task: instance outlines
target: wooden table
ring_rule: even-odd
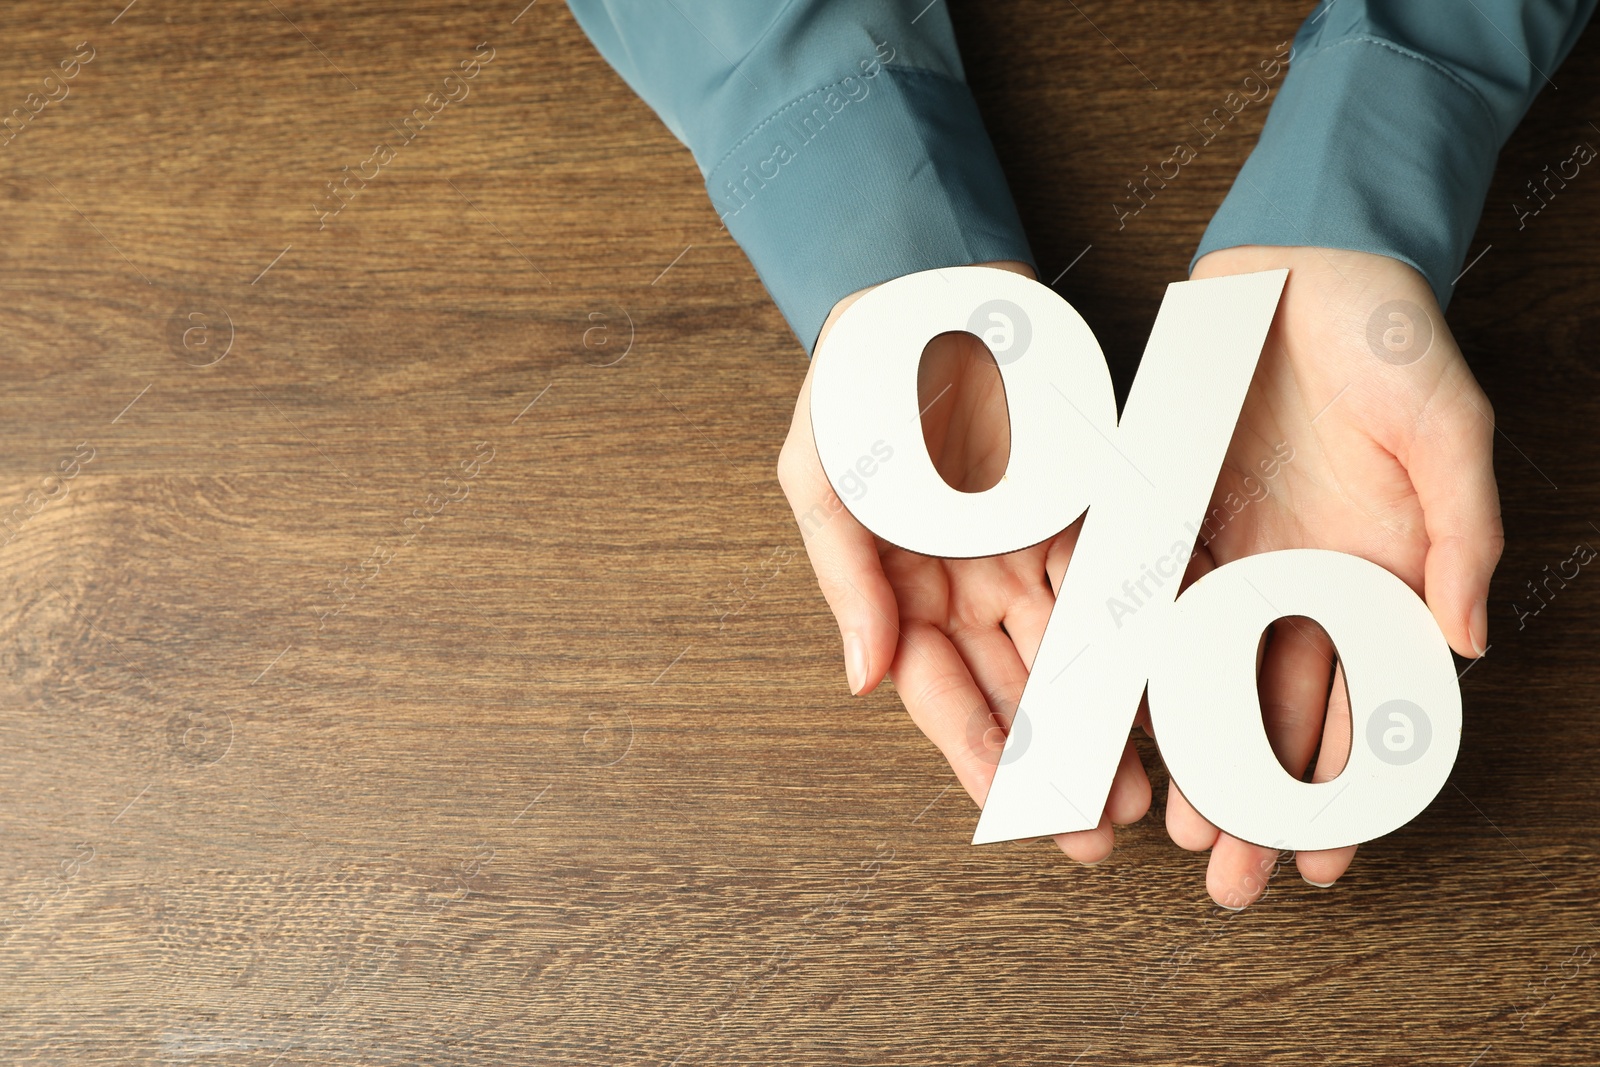
[[[1600,421],[1600,177],[1586,171],[1520,231],[1512,207],[1524,182],[1600,132],[1600,35],[1589,32],[1508,146],[1450,318],[1499,413],[1498,469],[1510,544],[1492,591],[1493,651],[1463,678],[1468,733],[1452,782],[1414,825],[1367,847],[1335,890],[1313,890],[1286,867],[1248,912],[1222,912],[1204,894],[1204,860],[1169,843],[1157,808],[1101,867],[1080,869],[1046,844],[970,848],[975,811],[887,686],[865,700],[847,696],[837,638],[773,474],[806,359],[709,205],[690,157],[597,55],[560,4],[199,0],[25,1],[1,9],[0,112],[16,107],[65,61],[76,77],[0,151],[0,516],[0,1023],[5,1063],[412,1064],[1595,1064],[1600,1036],[1596,713],[1600,580],[1584,571],[1520,629],[1511,604],[1581,542],[1600,543],[1594,426]],[[1123,375],[1263,121],[1254,105],[1120,232],[1110,203],[1296,28],[1308,2],[955,4],[966,62],[1048,279],[1092,245],[1058,286],[1095,328]],[[492,50],[470,87],[407,143],[396,129],[482,41]],[[379,170],[335,215],[326,184]]]

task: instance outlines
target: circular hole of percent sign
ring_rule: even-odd
[[[819,458],[835,490],[861,525],[901,549],[942,558],[973,558],[1013,552],[1046,541],[1088,511],[1017,712],[976,829],[974,845],[1096,828],[1142,695],[1147,690],[1154,734],[1172,777],[1202,816],[1241,840],[1276,848],[1320,850],[1361,843],[1395,830],[1423,811],[1446,782],[1461,740],[1461,696],[1449,646],[1424,602],[1398,577],[1364,558],[1322,549],[1261,552],[1218,567],[1176,596],[1288,275],[1281,270],[1169,285],[1120,420],[1102,348],[1081,316],[1047,286],[995,267],[957,267],[910,274],[870,290],[843,313],[815,357],[810,411]],[[1347,767],[1331,782],[1303,783],[1282,770],[1265,733],[1257,685],[1257,649],[1267,625],[1288,616],[1307,616],[1322,625],[1338,648],[1350,699],[1354,735]],[[928,340],[952,331],[971,332],[987,342],[1002,376],[1011,428],[1010,462],[1000,482],[980,493],[959,492],[943,481],[926,449],[918,404],[917,372]],[[840,478],[885,442],[897,459],[879,469],[869,494],[851,501]]]

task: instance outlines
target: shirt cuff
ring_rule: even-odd
[[[1347,38],[1299,60],[1285,80],[1258,143],[1202,238],[1194,260],[1213,250],[1242,245],[1329,247],[1387,255],[1411,265],[1427,278],[1442,308],[1446,306],[1482,210],[1499,149],[1494,116],[1476,91],[1431,59],[1378,37]]]
[[[1035,263],[1003,173],[968,87],[959,80],[922,70],[884,67],[874,76],[820,87],[764,119],[707,172],[706,188],[729,232],[743,248],[784,316],[809,353],[832,306],[849,293],[920,270],[1002,260]]]

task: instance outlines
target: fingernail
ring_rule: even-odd
[[[867,654],[864,642],[857,634],[851,633],[845,637],[845,650],[847,677],[852,695],[858,695],[865,684],[867,675]]]
[[[1231,912],[1242,912],[1248,905],[1246,904],[1236,906],[1232,906],[1218,901],[1214,902],[1220,907]]]
[[[1469,624],[1469,641],[1478,657],[1485,656],[1487,649],[1487,630],[1488,624],[1486,599],[1479,599],[1473,607]]]
[[[1330,888],[1336,883],[1332,881],[1323,883],[1314,881],[1302,875],[1303,880],[1310,885],[1322,889]]]

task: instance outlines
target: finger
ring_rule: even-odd
[[[1223,907],[1237,912],[1260,898],[1276,870],[1280,855],[1277,850],[1244,842],[1223,833],[1213,848],[1208,866],[1207,888],[1213,900]]]
[[[1082,530],[1084,519],[1080,517],[1052,540],[1046,553],[1046,574],[1053,596],[1058,596],[1066,571]]]
[[[1053,840],[1063,853],[1070,858],[1087,865],[1094,865],[1109,857],[1114,848],[1115,834],[1109,814],[1103,811],[1095,829],[1054,835]]]
[[[1022,596],[1007,607],[1003,626],[1014,653],[1008,659],[998,644],[979,645],[975,640],[969,649],[956,642],[974,675],[987,694],[1002,693],[1008,705],[1004,721],[1009,729],[1012,711],[1019,705],[1025,685],[1055,602],[1041,584],[1036,593]],[[1150,782],[1134,745],[1129,741],[1115,775],[1104,809],[1113,824],[1126,825],[1139,821],[1148,812],[1151,798]],[[1059,564],[1058,585],[1066,563],[1059,558],[1054,565],[1049,557],[1070,555],[1081,525],[1076,523],[1053,542],[1046,559],[1047,578],[1051,567]],[[992,680],[985,674],[991,664],[996,672]],[[1068,854],[1076,857],[1077,848]],[[1145,710],[1141,700],[1140,715]]]
[[[1002,727],[1009,731],[1026,685],[1028,674],[1012,641],[998,625],[965,626],[955,629],[948,637],[986,702],[987,706]],[[1000,754],[995,752],[997,762]]]
[[[1054,835],[1055,842],[1067,856],[1079,862],[1092,865],[1101,862],[1112,853],[1115,842],[1114,824],[1126,825],[1139,821],[1148,811],[1151,798],[1151,787],[1134,745],[1130,741],[1125,747],[1104,808],[1095,829]]]
[[[1193,551],[1179,587],[1179,595],[1201,577],[1215,569],[1219,564],[1208,543],[1197,543]]]
[[[1262,662],[1258,686],[1264,727],[1271,747],[1283,769],[1296,779],[1302,778],[1316,753],[1328,712],[1329,683],[1334,671],[1334,645],[1319,625],[1304,617],[1287,617],[1273,622]],[[1265,889],[1260,873],[1264,862],[1269,868],[1276,863],[1277,850],[1244,842],[1225,833],[1218,836],[1208,867],[1208,889],[1219,904],[1237,910],[1256,900]]]
[[[911,719],[945,757],[963,788],[980,808],[984,805],[997,766],[996,739],[991,733],[995,725],[989,706],[952,642],[934,626],[921,620],[908,623],[889,672]]]
[[[898,605],[891,585],[885,576],[874,536],[841,508],[806,540],[807,552],[820,587],[838,624],[843,644],[847,678],[852,694],[870,693],[883,679],[894,656],[898,638]],[[804,512],[794,509],[803,534],[822,505],[814,505]],[[827,498],[838,508],[837,497],[828,491]]]
[[[1334,646],[1324,630],[1312,620],[1302,617],[1280,619],[1273,623],[1259,681],[1259,690],[1264,726],[1274,752],[1283,768],[1296,779],[1302,778],[1316,752],[1328,712],[1329,685],[1334,671]]]
[[[1217,843],[1220,833],[1217,827],[1204,818],[1187,800],[1176,781],[1169,780],[1166,813],[1166,827],[1170,838],[1181,848],[1191,851],[1203,851],[1211,848]]]
[[[779,480],[790,503],[820,587],[839,626],[843,643],[847,678],[852,694],[871,692],[885,676],[898,645],[898,608],[894,592],[884,573],[875,538],[847,510],[833,490],[821,466],[810,430],[809,416],[810,378],[801,391],[793,423],[779,459]]]
[[[987,695],[992,716],[1010,731],[1029,675],[1010,637],[998,627],[970,627],[956,631],[950,638],[981,692]],[[1149,809],[1151,794],[1148,778],[1131,742],[1125,748],[1096,829],[1052,835],[1065,855],[1084,864],[1099,863],[1111,853],[1115,842],[1114,823],[1127,824],[1139,821]],[[986,728],[987,745],[972,744],[997,765],[1002,753],[997,730]]]
[[[1146,736],[1154,739],[1154,732],[1149,712],[1148,693],[1142,695],[1140,705],[1134,721],[1136,726],[1142,729]]]
[[[1353,845],[1344,848],[1310,852],[1301,852],[1296,855],[1297,868],[1305,882],[1317,888],[1331,888],[1346,872],[1353,862],[1358,846]]]
[[[1055,598],[1041,580],[1036,590],[1026,593],[1006,606],[1002,623],[1005,633],[1026,670],[1031,671],[1055,604]]]
[[[1487,598],[1490,580],[1504,547],[1504,534],[1492,459],[1493,413],[1474,382],[1464,383],[1459,402],[1417,433],[1405,461],[1422,508],[1429,545],[1425,563],[1424,597],[1453,650],[1471,659],[1483,655],[1488,646]]]
[[[1107,800],[1106,812],[1115,825],[1129,825],[1142,819],[1149,810],[1152,793],[1150,782],[1131,738],[1126,745]]]
[[[1008,731],[1013,726],[1028,674],[1010,639],[998,626],[962,628],[949,637],[981,693],[986,696],[992,717]],[[1079,862],[1096,863],[1107,857],[1114,846],[1113,823],[1126,824],[1139,821],[1148,810],[1151,795],[1148,779],[1131,742],[1125,749],[1096,829],[1053,835],[1063,852]],[[990,722],[981,724],[985,736],[969,739],[969,746],[997,766],[1001,757],[1004,734]],[[980,724],[969,716],[969,729],[977,729]]]
[[[1312,779],[1316,783],[1331,781],[1339,775],[1347,764],[1353,733],[1353,726],[1342,664],[1335,669],[1329,700],[1325,727]],[[1305,881],[1320,888],[1330,887],[1349,868],[1357,852],[1357,845],[1342,848],[1298,853],[1296,857],[1297,867]]]

